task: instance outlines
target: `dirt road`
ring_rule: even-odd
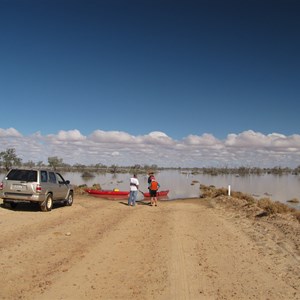
[[[77,196],[72,207],[59,207],[46,214],[32,207],[23,206],[15,211],[0,207],[0,222],[1,226],[0,251],[0,299],[137,299],[300,299],[299,249],[278,230],[242,217],[208,200],[160,201],[158,208],[141,203],[135,207],[127,207],[126,202],[97,199],[89,196]]]

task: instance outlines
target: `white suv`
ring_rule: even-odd
[[[73,203],[74,190],[69,180],[65,180],[62,175],[54,171],[49,170],[29,169],[11,169],[0,184],[0,196],[3,200],[4,205],[15,208],[19,202],[38,203],[42,211],[51,211],[54,202],[61,202],[70,207]]]

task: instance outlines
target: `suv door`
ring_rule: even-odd
[[[66,199],[68,194],[69,188],[66,181],[64,179],[59,173],[51,172],[49,172],[49,180],[53,185],[52,192],[53,190],[53,200],[61,200]]]
[[[49,183],[50,189],[53,195],[53,200],[61,199],[62,192],[61,192],[55,172],[53,172],[49,171]]]

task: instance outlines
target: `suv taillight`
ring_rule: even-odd
[[[36,191],[37,193],[41,192],[42,189],[40,185],[37,185],[36,187]]]
[[[3,190],[3,182],[0,182],[0,190]]]

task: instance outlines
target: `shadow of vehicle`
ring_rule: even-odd
[[[3,209],[14,211],[19,212],[17,211],[28,212],[41,212],[40,205],[39,203],[31,203],[22,202],[18,203],[1,203],[0,206]],[[65,207],[65,204],[62,202],[55,202],[53,205],[52,210],[55,209]]]

